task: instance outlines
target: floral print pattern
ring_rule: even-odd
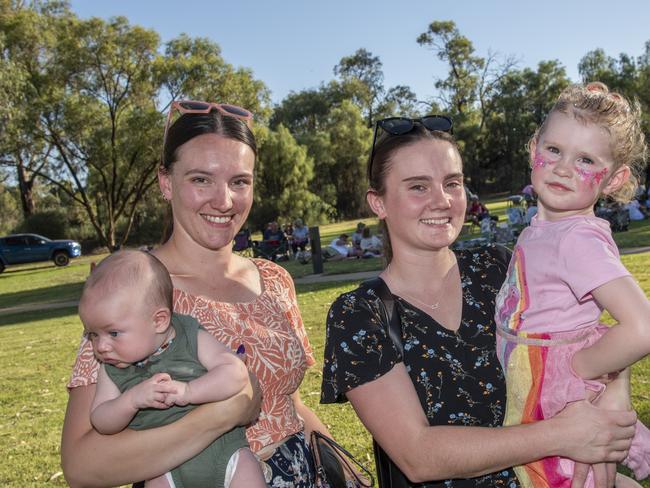
[[[257,451],[267,445],[280,441],[286,437],[303,430],[302,420],[297,416],[291,394],[297,390],[307,369],[315,362],[298,307],[293,280],[286,270],[270,261],[259,259],[253,259],[261,275],[264,291],[255,301],[248,303],[234,303],[218,302],[191,295],[179,289],[174,290],[174,312],[193,316],[209,332],[218,340],[235,351],[243,343],[245,347],[247,367],[256,375],[262,390],[261,414],[257,422],[246,430],[252,451]]]
[[[460,273],[463,296],[463,308],[460,328],[455,332],[444,328],[423,311],[399,296],[395,296],[396,310],[401,319],[404,354],[402,358],[388,336],[380,301],[372,288],[362,287],[340,296],[331,307],[327,319],[327,329],[321,403],[345,402],[347,391],[378,378],[390,371],[395,364],[404,362],[418,395],[422,407],[431,425],[455,425],[497,427],[502,425],[506,396],[504,375],[496,356],[495,344],[494,299],[505,277],[510,253],[503,247],[490,246],[471,250],[461,250],[456,253]],[[447,480],[417,485],[429,487],[519,487],[518,481],[511,469],[476,478]]]
[[[267,485],[272,488],[311,488],[315,486],[315,472],[312,455],[305,439],[304,433],[300,432],[291,436],[275,450],[272,456],[267,460],[261,462],[262,468]]]
[[[248,368],[258,377],[263,396],[260,416],[255,424],[247,429],[247,437],[254,453],[266,445],[278,442],[303,430],[303,422],[297,415],[293,401],[290,395],[296,391],[302,380],[306,369],[315,362],[298,306],[293,280],[286,270],[272,262],[261,259],[251,259],[259,271],[263,285],[263,292],[255,301],[248,303],[235,303],[219,302],[191,295],[179,289],[174,289],[174,312],[182,314],[191,315],[212,335],[235,351],[243,343],[245,347]],[[68,388],[96,383],[98,364],[93,354],[91,343],[83,337]],[[300,484],[278,485],[274,486],[304,486]],[[286,481],[293,483],[293,474]]]

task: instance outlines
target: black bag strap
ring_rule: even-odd
[[[382,278],[376,277],[363,282],[362,286],[373,289],[383,305],[383,309],[385,318],[385,322],[388,326],[388,335],[402,357],[404,353],[402,338],[402,331],[399,316],[395,309],[395,304],[393,296],[388,287]]]
[[[387,325],[389,337],[403,358],[404,353],[401,324],[393,296],[385,282],[379,276],[362,282],[362,286],[368,288],[372,288],[381,302],[384,313],[384,321]],[[373,438],[373,448],[379,488],[410,488],[413,486],[377,442]]]

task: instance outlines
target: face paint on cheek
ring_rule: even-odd
[[[582,181],[592,186],[600,184],[603,179],[608,172],[607,168],[597,172],[586,170],[582,168],[576,168],[576,172]]]
[[[533,160],[533,168],[537,169],[546,167],[548,165],[552,164],[553,162],[546,159],[538,152],[536,152],[534,157]]]

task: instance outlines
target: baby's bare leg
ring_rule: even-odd
[[[172,480],[170,475],[168,478],[169,473],[152,479],[145,482],[145,488],[175,488]]]
[[[241,448],[231,458],[226,476],[226,480],[224,484],[225,488],[267,488],[259,461],[255,455],[247,448]],[[230,469],[230,463],[234,463],[234,471],[229,477]]]
[[[634,480],[620,473],[617,473],[616,478],[615,484],[615,488],[642,488],[642,486]]]

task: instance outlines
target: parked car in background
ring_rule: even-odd
[[[16,234],[0,238],[0,272],[4,271],[7,265],[36,262],[51,260],[58,266],[65,266],[69,264],[71,258],[77,257],[81,255],[81,247],[79,243],[72,240],[51,240],[43,236],[35,234]]]

